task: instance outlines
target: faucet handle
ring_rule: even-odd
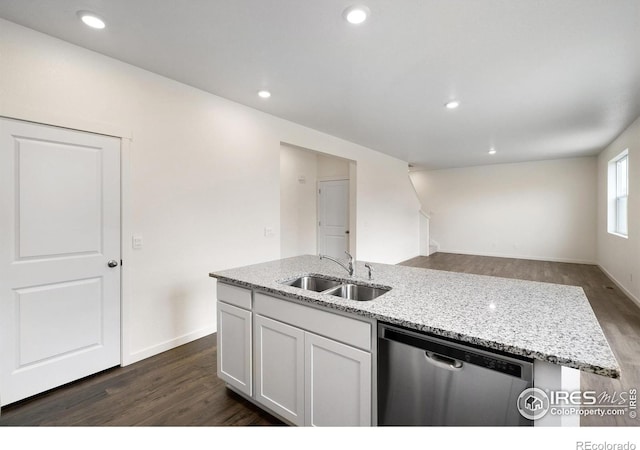
[[[352,255],[347,251],[345,249],[345,254],[350,258],[348,259],[352,260],[354,259]]]
[[[368,270],[368,279],[371,280],[372,278],[372,271],[373,269],[369,263],[365,263],[364,265]]]

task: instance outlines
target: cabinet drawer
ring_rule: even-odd
[[[371,327],[370,323],[287,301],[256,292],[253,312],[303,329],[353,346],[371,352]]]
[[[217,284],[217,299],[226,303],[234,305],[238,307],[250,310],[252,309],[251,298],[252,291],[248,289],[235,286],[219,282]]]

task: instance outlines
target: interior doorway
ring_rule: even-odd
[[[349,249],[349,239],[350,235],[349,222],[349,179],[344,180],[318,181],[318,198],[317,202],[318,218],[318,253],[336,258],[344,258],[346,253]]]
[[[345,258],[344,249],[348,250],[355,258],[356,248],[355,223],[356,219],[356,162],[354,161],[284,143],[280,145],[280,185],[281,211],[280,241],[282,258],[308,254],[316,255],[320,253],[339,258]],[[325,197],[321,195],[322,186],[326,186]],[[321,214],[328,215],[324,221],[320,219]],[[335,233],[342,233],[341,238]]]
[[[121,263],[120,138],[21,121],[0,118],[0,206],[0,226],[4,231],[0,236],[0,367],[0,406],[11,403],[120,364]]]

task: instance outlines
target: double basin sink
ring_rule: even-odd
[[[306,275],[284,283],[284,284],[303,289],[327,294],[346,299],[360,301],[370,301],[388,292],[392,288],[386,287],[377,287],[354,283],[349,280],[338,280],[327,278],[317,275]]]

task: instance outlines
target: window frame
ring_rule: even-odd
[[[628,208],[629,186],[629,153],[627,148],[608,161],[608,212],[607,229],[608,233],[620,237],[628,239]],[[621,167],[624,163],[624,168]]]

